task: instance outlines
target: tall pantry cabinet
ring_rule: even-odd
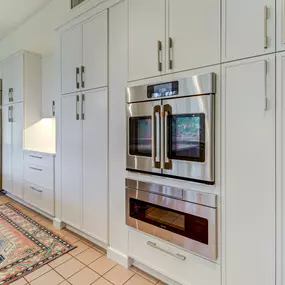
[[[2,165],[2,188],[9,193],[23,199],[23,160],[24,134],[25,130],[41,119],[41,56],[27,51],[22,51],[9,57],[2,62],[0,67],[2,74],[3,87],[2,98],[2,153],[4,162]]]
[[[108,240],[107,200],[108,192],[107,185],[108,133],[108,95],[107,88],[108,20],[108,14],[106,10],[77,25],[61,34],[61,68],[62,72],[61,93],[61,187],[62,194],[61,211],[61,218],[65,223],[106,244]]]

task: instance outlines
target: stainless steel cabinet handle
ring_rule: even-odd
[[[82,98],[81,109],[81,119],[84,120],[85,120],[85,94],[82,94]]]
[[[79,120],[79,116],[78,107],[79,102],[80,98],[79,100],[79,95],[77,95],[76,98],[76,120]]]
[[[264,111],[267,111],[268,110],[268,106],[267,91],[267,79],[268,67],[268,63],[266,60],[264,63],[264,75],[265,73],[264,82]]]
[[[264,6],[264,49],[267,49],[268,47],[268,22],[267,24],[268,18],[268,7],[266,6]]]
[[[170,36],[169,41],[169,69],[172,70],[173,68],[173,40]]]
[[[52,116],[55,117],[55,101],[52,101]]]
[[[164,122],[164,132],[165,136],[164,141],[164,164],[163,168],[166,169],[172,169],[172,160],[168,158],[169,148],[168,150],[169,146],[170,136],[168,127],[169,121],[168,123],[169,117],[172,113],[172,107],[168,104],[163,106]]]
[[[84,88],[85,88],[85,67],[83,66],[81,66],[81,87]]]
[[[9,106],[8,109],[8,121],[10,124],[11,120],[11,106]]]
[[[160,119],[158,120],[156,119],[157,113],[160,117],[161,111],[161,106],[159,105],[157,105],[153,107],[152,122],[152,167],[155,168],[161,168],[161,161],[160,146],[161,128],[160,123]],[[159,140],[157,138],[158,136]]]
[[[43,157],[33,155],[29,155],[29,157],[38,159],[42,159]]]
[[[14,121],[13,114],[13,106],[10,106],[10,122],[12,123]]]
[[[186,257],[182,255],[177,253],[178,254],[175,254],[169,251],[158,246],[156,245],[158,244],[149,241],[148,240],[147,245],[152,247],[156,249],[172,256],[182,261],[185,261],[186,259]]]
[[[43,171],[43,169],[33,167],[29,167],[30,169],[38,171]]]
[[[37,192],[42,193],[43,191],[31,186],[30,189]]]
[[[80,87],[79,79],[80,71],[79,67],[76,67],[76,88],[79,89]]]
[[[162,69],[162,42],[160,41],[157,42],[158,58],[158,71],[160,71],[161,73]]]

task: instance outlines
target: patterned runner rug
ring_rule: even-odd
[[[5,284],[9,284],[18,279],[51,261],[61,256],[74,248],[74,247],[50,231],[16,209],[10,203],[0,205],[0,285]]]

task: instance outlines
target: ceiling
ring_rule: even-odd
[[[53,0],[0,0],[0,40],[20,25],[25,21],[31,16],[40,10],[44,5]],[[61,0],[56,0],[59,1]]]

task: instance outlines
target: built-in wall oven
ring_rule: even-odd
[[[214,184],[215,178],[215,173],[214,169],[215,163],[214,159],[215,109],[216,76],[213,72],[209,74],[199,75],[170,82],[164,82],[152,85],[147,85],[131,87],[127,88],[126,100],[127,102],[127,170],[143,172],[195,181],[210,184]]]
[[[165,240],[211,260],[217,260],[217,206],[216,195],[187,190],[178,188],[126,179],[126,222],[129,226]]]

